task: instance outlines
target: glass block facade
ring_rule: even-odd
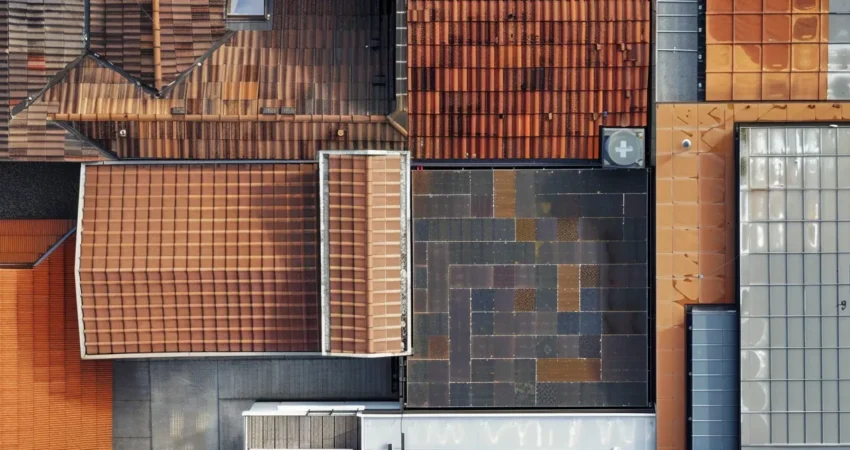
[[[741,393],[742,447],[831,444],[850,443],[850,313],[844,302],[850,302],[850,128],[830,126],[810,127],[771,126],[767,127],[741,127],[739,131],[740,231]]]

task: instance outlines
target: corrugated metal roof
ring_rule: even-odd
[[[74,241],[73,236],[34,270],[0,270],[0,353],[0,448],[17,449],[75,448],[112,449],[112,362],[81,361],[73,279]]]
[[[73,229],[75,225],[74,220],[0,220],[0,270],[6,265],[32,265],[38,261]]]

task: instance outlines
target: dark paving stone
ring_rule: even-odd
[[[494,359],[494,380],[497,382],[508,382],[513,383],[515,378],[515,359]]]
[[[596,289],[600,298],[601,306],[601,310],[606,311],[646,311],[648,306],[648,289],[642,288],[627,288],[623,289]]]
[[[534,287],[538,289],[547,288],[557,288],[557,266],[552,265],[535,266],[535,283]]]
[[[492,359],[473,359],[471,362],[471,369],[472,374],[471,379],[472,382],[492,382],[496,380],[495,371],[495,364],[496,360]]]
[[[579,358],[579,336],[570,336],[560,335],[556,336],[557,348],[557,356],[560,358]]]
[[[599,304],[599,300],[600,290],[595,288],[589,288],[587,289],[581,289],[580,296],[580,310],[584,312],[587,311],[587,312],[598,311],[600,310]]]
[[[494,315],[494,325],[493,334],[498,335],[510,335],[515,334],[515,328],[514,324],[515,314],[511,312],[496,312]]]
[[[514,388],[516,406],[521,407],[530,407],[536,405],[536,393],[535,391],[536,383],[532,382],[526,383],[515,383]]]
[[[471,358],[490,358],[494,357],[494,344],[492,336],[472,336],[471,343]]]
[[[519,336],[524,335],[532,335],[536,334],[535,313],[531,312],[516,312],[514,320],[514,334]]]
[[[558,358],[558,346],[557,337],[553,336],[541,336],[536,338],[536,358]]]
[[[607,336],[602,336],[602,354],[603,364],[606,360],[613,359],[633,358],[637,355],[645,354],[647,350],[647,340],[646,336],[625,336],[609,335]]]
[[[493,270],[494,272],[494,287],[499,288],[513,288],[515,285],[515,270],[514,266],[494,266]]]
[[[513,363],[514,374],[513,378],[516,383],[524,382],[536,382],[536,369],[537,361],[534,359],[515,359]]]
[[[648,240],[648,224],[646,218],[630,218],[628,217],[624,219],[624,240],[643,241]]]
[[[549,218],[538,218],[536,221],[537,241],[558,241],[557,230],[557,219]]]
[[[515,385],[512,383],[496,383],[494,386],[494,407],[511,407],[516,404]]]
[[[620,218],[583,218],[579,218],[579,240],[584,241],[616,241],[623,240],[624,232],[624,220]]]
[[[628,194],[624,196],[624,207],[625,215],[631,217],[647,217],[647,196],[644,194]]]
[[[640,312],[603,312],[602,327],[603,334],[646,334],[647,330],[647,317],[646,313]]]
[[[543,218],[576,218],[581,217],[582,212],[581,205],[581,196],[570,194],[561,194],[557,195],[538,195],[535,199],[536,213],[536,217]]]
[[[558,333],[562,335],[571,335],[578,334],[580,326],[579,313],[572,313],[566,312],[564,313],[558,313]]]
[[[515,344],[516,336],[493,336],[493,358],[513,358],[515,354]]]
[[[594,312],[580,312],[580,334],[585,335],[599,335],[602,331],[602,313]]]
[[[475,407],[490,407],[494,406],[494,385],[489,383],[473,383],[470,388],[470,406]]]
[[[494,311],[495,299],[496,291],[492,289],[473,289],[471,293],[472,303],[472,311],[486,312],[490,312]]]
[[[514,353],[513,357],[518,358],[536,358],[537,350],[537,338],[534,336],[516,336],[514,342]]]
[[[490,335],[494,334],[494,313],[490,312],[474,312],[472,315],[471,330],[473,335]]]
[[[493,216],[493,196],[476,195],[471,196],[471,216],[474,217],[485,218]]]
[[[428,244],[423,242],[418,242],[414,236],[413,255],[414,266],[426,266],[427,262]]]
[[[532,171],[518,171],[516,177],[516,217],[521,218],[532,218],[536,216],[535,193],[535,173]]]
[[[442,406],[440,405],[430,405],[428,391],[429,386],[427,383],[411,382],[406,382],[406,389],[407,397],[406,399],[409,404],[421,406]]]
[[[468,383],[451,383],[449,387],[450,389],[450,405],[454,407],[466,407],[470,406],[471,392],[471,385]]]
[[[478,170],[476,171],[469,171],[471,182],[471,195],[486,195],[493,196],[493,170]]]
[[[428,289],[428,272],[426,267],[414,267],[413,274],[413,289]]]
[[[497,289],[495,294],[494,305],[495,311],[513,311],[514,305],[514,300],[515,294],[513,289]],[[495,275],[495,269],[494,271],[494,277]]]
[[[597,335],[583,335],[579,337],[579,357],[584,358],[601,358],[601,336]]]
[[[430,405],[447,405],[450,403],[449,396],[449,383],[440,383],[430,382],[428,390],[428,401]]]
[[[617,194],[602,194],[600,195],[584,195],[580,196],[580,200],[581,210],[579,216],[583,218],[590,217],[623,217],[623,195]]]
[[[558,328],[558,318],[557,313],[554,312],[548,313],[539,312],[534,314],[535,320],[535,332],[539,335],[556,335]]]
[[[536,289],[536,310],[539,312],[557,312],[557,289]]]

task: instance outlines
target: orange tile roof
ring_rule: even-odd
[[[600,126],[646,126],[650,63],[650,2],[646,0],[610,1],[561,1],[539,0],[504,2],[481,0],[454,2],[438,0],[410,0],[408,4],[410,103],[410,147],[416,159],[565,158],[598,159],[598,134]]]
[[[76,224],[74,220],[0,220],[0,270],[5,266],[33,265],[64,237],[67,237]]]
[[[85,172],[79,272],[86,355],[124,355],[172,352],[320,352],[317,258],[317,172],[315,164],[185,164],[181,165],[119,165],[87,166]]]
[[[406,271],[407,233],[403,232],[407,219],[405,204],[408,193],[405,182],[409,165],[406,155],[398,154],[374,155],[352,155],[329,153],[323,166],[328,174],[321,174],[327,197],[327,211],[323,211],[328,237],[323,240],[325,246],[323,260],[329,283],[329,305],[330,351],[334,353],[399,353],[405,350],[406,285],[403,280]]]
[[[23,270],[0,270],[0,448],[22,450],[51,449],[74,450],[112,449],[112,362],[81,361],[73,276],[74,258],[74,240],[72,236],[36,268]]]

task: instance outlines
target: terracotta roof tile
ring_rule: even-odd
[[[552,2],[541,0],[516,2],[409,0],[410,147],[418,159],[541,158],[598,158],[598,131],[600,126],[645,126],[648,100],[650,2],[637,0],[618,2]]]
[[[158,98],[102,62],[88,56],[32,106],[33,114],[14,133],[12,158],[25,158],[59,154],[58,144],[43,145],[34,141],[48,119],[72,123],[80,132],[120,158],[234,158],[314,159],[319,149],[403,149],[407,141],[386,119],[394,104],[393,11],[391,2],[323,0],[309,4],[279,1],[275,2],[273,31],[240,31],[211,53],[209,57]],[[104,54],[109,61],[131,72],[139,57],[117,62]],[[262,114],[264,108],[293,108],[285,114]],[[136,54],[119,49],[124,56]],[[123,128],[128,136],[119,136]]]
[[[75,222],[71,220],[0,220],[0,269],[5,265],[31,265],[37,261],[75,227]]]
[[[118,165],[86,167],[81,237],[80,284],[86,355],[143,354],[169,352],[281,352],[320,351],[317,264],[317,181],[315,164],[272,164],[252,165]]]
[[[74,258],[74,239],[72,236],[35,269],[0,271],[0,343],[0,419],[0,449],[112,449],[112,363],[107,361],[81,361],[73,276]]]
[[[407,287],[403,274],[407,272],[406,256],[408,251],[406,200],[407,196],[406,181],[409,164],[406,155],[393,154],[381,155],[351,155],[330,153],[326,157],[322,178],[327,194],[327,202],[322,211],[328,234],[323,262],[329,283],[328,291],[330,351],[334,353],[399,353],[405,351]]]
[[[142,82],[153,86],[155,82],[152,0],[91,0],[90,7],[91,49]],[[190,68],[193,63],[212,47],[215,41],[225,35],[224,22],[224,0],[160,0],[161,64],[164,85],[174,81],[178,75]]]

